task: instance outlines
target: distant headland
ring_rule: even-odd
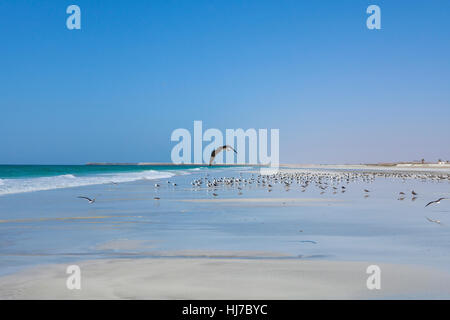
[[[150,162],[127,163],[118,163],[98,162],[88,162],[90,163],[86,163],[86,165],[99,165],[122,166],[134,166],[132,165],[139,166],[162,166],[185,167],[208,167],[211,165],[205,163],[199,164],[194,163],[190,164],[176,164],[172,163]],[[211,166],[216,167],[262,167],[265,165],[257,164],[214,164]]]

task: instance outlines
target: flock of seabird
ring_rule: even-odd
[[[446,181],[450,181],[450,174],[422,173],[398,172],[322,172],[306,171],[304,172],[280,172],[270,175],[250,174],[245,178],[241,172],[238,177],[219,177],[213,178],[208,174],[204,177],[195,179],[191,183],[193,189],[198,190],[205,189],[212,192],[212,197],[219,197],[217,190],[222,187],[236,189],[241,196],[244,189],[253,187],[264,188],[270,193],[275,185],[281,185],[286,191],[290,190],[292,185],[299,185],[302,193],[312,186],[318,188],[322,195],[328,190],[334,194],[347,192],[347,185],[353,182],[373,183],[376,178],[398,178],[404,181],[411,179],[418,179],[422,181],[430,181],[435,182]],[[425,206],[436,205],[449,198],[442,197],[436,200],[428,202]],[[214,156],[219,152],[227,149],[228,146],[223,146],[214,151],[213,150],[211,162],[214,160]],[[414,201],[418,198],[418,193],[412,189],[411,194],[411,200]],[[77,197],[84,199],[91,204],[95,202],[95,199],[83,196]],[[362,192],[366,198],[370,196],[371,190],[363,188]],[[398,200],[404,200],[406,196],[405,192],[400,191]],[[441,224],[440,220],[436,220],[425,217],[430,222]],[[167,185],[177,186],[177,184],[167,181]],[[153,186],[157,189],[162,186],[157,183]],[[154,200],[160,200],[160,197],[154,197]]]
[[[324,194],[329,189],[333,194],[344,193],[348,190],[346,186],[352,182],[373,183],[377,177],[388,178],[399,178],[405,181],[408,179],[418,179],[422,181],[432,181],[436,182],[445,181],[450,181],[450,175],[442,174],[409,173],[389,172],[295,172],[293,173],[281,172],[273,175],[266,175],[252,174],[247,178],[243,178],[242,174],[237,177],[210,178],[208,174],[205,177],[196,179],[190,182],[194,189],[198,190],[202,188],[215,191],[221,187],[238,188],[238,195],[242,195],[243,188],[253,186],[266,188],[268,192],[272,191],[274,185],[282,185],[286,191],[290,191],[291,185],[296,184],[301,187],[301,192],[305,192],[308,187],[315,186],[320,190],[320,194]],[[439,203],[448,198],[440,198],[426,204],[425,207]],[[419,195],[416,191],[411,190],[411,200],[415,201]],[[404,200],[406,196],[406,192],[400,191],[398,200]],[[362,189],[365,198],[369,197],[371,190]],[[428,221],[441,224],[440,220],[435,220],[425,217]],[[215,192],[211,194],[216,197],[219,195]]]

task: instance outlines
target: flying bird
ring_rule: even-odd
[[[95,202],[95,198],[93,199],[83,196],[79,196],[76,198],[79,198],[89,200],[87,201],[91,204]]]
[[[429,219],[431,218],[426,217],[426,218],[429,222],[438,223],[436,224],[441,224],[441,221],[437,220]]]
[[[426,207],[433,204],[439,204],[442,200],[446,200],[448,198],[439,198],[438,200],[432,201],[428,203],[425,207]]]
[[[411,193],[412,193],[412,195],[416,196],[417,194],[413,189]]]
[[[217,155],[218,154],[224,150],[228,150],[233,151],[237,154],[237,151],[235,149],[228,145],[224,145],[224,146],[219,147],[214,150],[211,152],[211,156],[209,164],[209,166],[211,166],[214,160]]]

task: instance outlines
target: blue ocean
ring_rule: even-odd
[[[100,184],[129,182],[146,179],[157,179],[168,178],[185,170],[191,170],[197,168],[194,166],[163,166],[159,165],[155,166],[149,165],[0,165],[0,195],[46,190],[93,185]]]

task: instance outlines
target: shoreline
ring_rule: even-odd
[[[178,164],[172,163],[154,162],[156,163],[150,162],[124,163],[119,163],[97,162],[89,162],[83,165],[90,166],[157,166],[180,167],[263,167],[266,165],[256,164],[216,164],[210,165],[205,163],[195,164],[197,163],[187,164]]]
[[[378,163],[370,164],[372,163],[362,164],[295,164],[291,163],[279,164],[279,168],[369,168],[373,167],[382,168],[397,168],[401,169],[408,168],[437,168],[450,169],[450,163],[443,164],[433,163],[406,163],[400,162],[398,163]],[[177,164],[170,162],[148,162],[126,163],[93,162],[89,162],[83,165],[90,166],[162,166],[185,167],[258,167],[269,167],[268,165],[260,164],[250,164],[246,163],[240,164],[216,164],[210,165],[206,163]]]

